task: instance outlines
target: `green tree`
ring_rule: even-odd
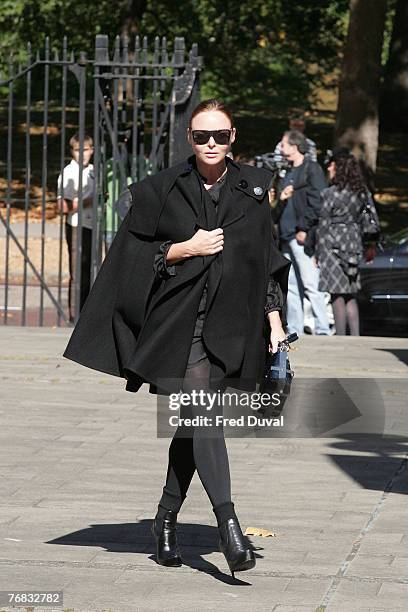
[[[139,27],[150,32],[156,31],[163,36],[170,25],[170,30],[185,37],[188,43],[198,42],[200,53],[204,58],[206,70],[203,76],[204,94],[209,95],[219,95],[230,102],[240,105],[259,106],[272,105],[276,108],[286,109],[289,104],[293,106],[305,106],[308,97],[317,86],[322,84],[324,77],[336,64],[344,33],[344,26],[347,0],[317,0],[308,6],[277,0],[255,0],[237,3],[230,0],[195,0],[175,6],[166,2],[154,3],[155,11],[146,10]]]
[[[45,36],[49,36],[53,47],[60,48],[63,35],[67,35],[69,48],[75,51],[83,50],[92,56],[95,34],[104,33],[113,38],[116,34],[165,36],[171,41],[176,36],[185,36],[187,48],[193,43],[198,43],[200,54],[204,57],[205,69],[202,76],[203,95],[218,95],[235,105],[250,107],[272,106],[277,109],[307,106],[318,86],[327,83],[325,78],[336,66],[344,34],[348,4],[347,0],[316,0],[304,3],[291,3],[286,0],[243,0],[239,3],[228,0],[188,0],[177,3],[170,0],[119,0],[114,3],[102,0],[92,4],[83,0],[3,0],[0,9],[0,43],[3,65],[10,50],[18,57],[23,57],[27,42],[31,41],[35,51],[43,45]]]

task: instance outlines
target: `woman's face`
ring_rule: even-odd
[[[188,131],[188,140],[197,159],[208,165],[216,165],[224,161],[226,155],[230,149],[230,145],[235,141],[236,130],[231,125],[229,118],[221,111],[204,111],[195,116],[192,121],[191,127]],[[192,132],[195,130],[204,131],[227,130],[231,130],[229,141],[225,144],[218,144],[212,135],[205,144],[198,144],[194,142]]]
[[[334,161],[331,161],[327,168],[330,180],[333,180],[334,176],[335,178],[336,170],[336,165]]]

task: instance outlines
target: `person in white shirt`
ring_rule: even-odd
[[[69,315],[70,321],[74,323],[76,298],[75,294],[76,284],[76,265],[78,249],[78,228],[79,170],[80,143],[78,134],[74,134],[69,141],[71,152],[72,160],[58,177],[58,203],[65,215],[65,233],[69,257],[69,289],[68,293]],[[94,169],[90,161],[93,154],[93,139],[89,136],[85,136],[84,140],[83,155],[82,188],[82,231],[81,240],[82,246],[80,288],[80,308],[81,310],[90,291],[90,274],[92,243],[92,232],[93,214],[92,209],[94,190]]]

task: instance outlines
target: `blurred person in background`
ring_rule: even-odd
[[[289,121],[289,130],[294,130],[300,132],[304,134],[306,127],[306,120],[304,115],[298,114],[292,116]],[[317,162],[317,150],[316,143],[305,135],[307,148],[304,156],[314,162]],[[285,157],[282,151],[282,139],[275,147],[273,155],[273,159],[275,163],[281,163],[285,158]]]
[[[371,196],[363,178],[358,160],[345,147],[334,150],[326,162],[331,185],[322,191],[322,205],[316,235],[316,262],[320,270],[319,290],[330,292],[337,335],[345,335],[348,327],[350,335],[359,335],[359,313],[356,295],[361,287],[358,267],[364,256],[363,242],[359,220],[361,210],[367,200],[373,205]]]
[[[323,171],[318,163],[306,158],[307,145],[305,136],[300,132],[292,130],[284,133],[282,140],[282,151],[286,159],[291,162],[292,167],[281,180],[278,186],[277,198],[278,202],[273,211],[274,222],[278,224],[281,251],[292,263],[289,274],[287,311],[288,331],[300,335],[304,333],[304,321],[303,298],[307,297],[311,304],[315,320],[315,334],[320,335],[331,335],[324,294],[318,290],[319,273],[311,257],[314,246],[313,231],[319,219],[321,203],[321,192],[327,185]]]
[[[78,134],[74,134],[69,141],[72,159],[59,176],[57,184],[58,203],[65,217],[65,233],[69,258],[69,283],[68,294],[69,316],[70,322],[74,322],[76,299],[75,292],[77,267],[78,239],[81,243],[80,308],[81,310],[90,291],[90,275],[92,244],[92,210],[94,190],[94,169],[90,161],[94,152],[93,145],[93,139],[86,134],[84,138],[82,180],[82,231],[80,237],[78,231],[79,175],[80,140]]]

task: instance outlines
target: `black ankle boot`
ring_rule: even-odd
[[[157,561],[160,565],[178,567],[182,565],[182,561],[178,547],[176,529],[177,513],[169,509],[165,514],[162,521],[158,520],[157,517],[153,520],[152,527],[152,533],[156,541],[156,557]]]
[[[254,552],[243,534],[237,518],[229,518],[218,527],[220,536],[219,544],[220,550],[225,556],[230,570],[233,577],[235,571],[242,571],[252,569],[256,564]]]

